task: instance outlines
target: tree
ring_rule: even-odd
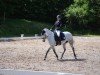
[[[4,13],[5,17],[12,18],[24,18],[38,20],[47,22],[47,21],[51,22],[52,20],[52,23],[55,19],[56,15],[61,14],[65,8],[69,6],[73,1],[74,0],[0,0],[0,14],[3,15]]]
[[[99,27],[100,29],[100,0],[74,0],[74,3],[72,4],[64,10],[64,13],[67,19],[70,26],[75,29],[81,29],[79,30],[83,29],[86,29],[94,31],[94,30],[98,31],[99,30],[100,31]]]
[[[16,0],[0,0],[0,12],[1,10],[0,14],[1,18],[3,17],[4,22],[6,18],[12,16],[10,15],[14,14],[14,9],[15,7],[14,2],[16,2]]]
[[[90,15],[89,20],[89,25],[91,29],[95,30],[99,30],[99,33],[100,31],[99,27],[100,29],[100,0],[90,0],[90,5],[89,6],[91,10],[90,11],[89,17]]]
[[[89,9],[89,1],[87,0],[74,0],[74,3],[72,4],[67,8],[66,8],[64,12],[65,12],[65,15],[68,19],[69,24],[73,26],[73,27],[77,29],[77,28],[81,28],[82,26],[87,25],[88,21]]]

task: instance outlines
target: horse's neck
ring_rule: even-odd
[[[52,31],[48,30],[47,32],[47,36],[50,37],[54,36],[54,33]]]
[[[48,37],[47,38],[49,42],[49,44],[54,46],[55,44],[54,33],[51,31],[50,31],[46,34],[48,34]]]

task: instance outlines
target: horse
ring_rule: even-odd
[[[41,35],[42,35],[43,42],[45,42],[46,37],[47,38],[50,46],[48,49],[44,58],[44,60],[46,60],[48,52],[51,50],[49,49],[53,49],[53,51],[56,56],[57,60],[59,60],[58,57],[58,56],[55,50],[55,46],[56,42],[54,36],[54,32],[46,28],[45,27],[42,31]],[[63,40],[61,41],[61,45],[63,45],[63,48],[64,50],[62,54],[60,59],[62,59],[64,54],[66,50],[66,44],[68,41],[73,51],[74,57],[76,60],[77,58],[75,52],[75,50],[73,44],[74,42],[72,34],[70,32],[64,31],[66,32],[62,32],[65,36],[65,40]]]

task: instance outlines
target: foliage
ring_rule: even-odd
[[[6,17],[9,18],[24,18],[37,20],[44,21],[54,21],[57,14],[58,14],[62,13],[65,8],[71,4],[72,0],[67,0],[69,1],[65,0],[0,0],[1,7],[0,11],[1,9],[5,9],[1,11],[3,13],[0,13],[2,15],[0,15],[1,17],[4,13],[5,11],[6,13]]]
[[[0,0],[0,25],[1,29],[3,28],[3,26],[5,27],[9,27],[8,24],[6,24],[7,21],[5,20],[10,18],[13,19],[25,19],[39,21],[47,23],[49,22],[53,24],[56,19],[56,15],[60,14],[65,16],[63,16],[63,21],[66,21],[66,24],[63,25],[66,25],[67,29],[83,31],[83,32],[87,30],[96,31],[96,32],[100,32],[100,0]],[[13,24],[17,26],[17,21],[16,23],[15,21],[16,24]],[[22,24],[26,24],[25,23],[27,24],[28,23],[26,22]],[[7,34],[9,32],[8,30]],[[1,33],[3,32],[0,32],[0,33]],[[3,31],[1,30],[0,31]]]
[[[90,0],[90,8],[91,8],[89,16],[90,16],[89,19],[89,27],[94,30],[95,27],[97,31],[98,27],[100,32],[100,0]]]
[[[68,19],[69,23],[76,27],[76,29],[78,25],[79,29],[81,27],[83,26],[81,25],[87,25],[88,21],[88,18],[87,18],[89,14],[89,1],[87,0],[74,0],[74,2],[71,6],[70,4],[70,7],[65,10],[65,15]],[[80,24],[81,26],[79,26]]]
[[[98,0],[94,1],[96,0],[74,0],[74,3],[72,4],[64,10],[65,15],[68,19],[68,22],[71,27],[77,30],[78,29],[82,30],[83,28],[83,30],[90,29],[96,30],[100,32],[100,28],[99,30],[100,24],[99,26],[100,22],[100,21],[97,20],[100,20],[100,13],[99,15],[100,11],[100,6],[99,8],[100,2],[95,2]]]

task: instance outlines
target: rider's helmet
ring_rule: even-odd
[[[56,18],[60,20],[61,20],[61,15],[57,15],[57,17]]]

